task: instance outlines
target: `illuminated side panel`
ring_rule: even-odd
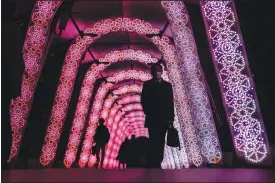
[[[236,152],[241,159],[243,156],[246,161],[254,163],[260,163],[266,160],[266,164],[270,162],[267,157],[270,155],[268,142],[259,107],[254,86],[249,67],[245,49],[241,35],[241,33],[237,18],[235,6],[233,1],[201,1],[201,7],[208,36],[209,43],[212,53],[214,65],[217,73],[223,100],[228,120],[230,121],[230,126]]]
[[[40,158],[41,165],[46,165],[50,163],[54,159],[64,122],[68,108],[69,103],[74,85],[75,80],[80,60],[82,55],[86,49],[88,44],[92,42],[92,38],[85,36],[83,39],[77,38],[74,44],[69,47],[61,73],[60,79],[55,98],[50,117],[49,126],[48,124]]]
[[[86,164],[88,160],[89,154],[90,156],[90,151],[93,141],[93,137],[95,130],[95,125],[97,124],[100,114],[103,103],[104,98],[108,91],[111,87],[113,85],[110,85],[110,86],[105,89],[107,90],[104,90],[104,94],[97,97],[96,95],[95,100],[99,102],[93,104],[92,106],[92,110],[91,114],[89,118],[89,123],[88,128],[86,132],[85,138],[80,156],[80,158],[79,163],[80,167],[84,167]],[[130,79],[138,79],[142,81],[150,80],[151,76],[151,75],[141,71],[131,70],[127,70],[129,71],[123,71],[116,73],[111,77],[108,77],[107,80],[109,82],[116,82],[125,80]],[[101,87],[99,87],[99,90],[101,90]]]
[[[196,130],[202,156],[204,157],[204,162],[215,163],[219,162],[222,158],[222,154],[218,138],[216,131],[215,125],[205,83],[202,69],[200,63],[193,34],[192,31],[191,24],[188,13],[182,1],[162,1],[161,4],[166,12],[171,28],[175,44],[175,46],[180,63],[183,76],[183,81],[185,85],[189,102],[191,108],[192,116]]]
[[[57,1],[37,1],[34,6],[30,20],[29,26],[27,30],[23,50],[23,55],[25,66],[25,70],[22,78],[21,95],[11,102],[10,112],[11,116],[12,138],[12,145],[9,160],[13,159],[17,156],[26,124],[26,120],[29,115],[35,89],[44,62],[50,27],[50,24],[53,18],[55,13],[61,2]]]

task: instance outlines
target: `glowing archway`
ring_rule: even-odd
[[[88,150],[85,152],[87,153],[82,153],[80,159],[79,163],[80,167],[86,166],[85,165],[86,163],[84,162],[88,161],[88,159],[94,160],[93,159],[95,158],[88,158],[88,157],[90,153]],[[181,156],[180,156],[182,159],[183,163],[184,163],[188,162],[187,158],[182,155],[186,153],[182,151],[181,154]],[[86,148],[86,149],[90,149],[89,145],[85,144],[84,145],[83,147]],[[125,77],[120,74],[118,74],[116,75],[120,78],[124,78]],[[110,122],[113,123],[113,121],[120,119],[118,118],[114,119],[116,120],[113,119],[112,118]],[[111,78],[111,81],[113,81],[113,82],[117,80],[113,80]],[[183,142],[180,143],[182,143],[182,147],[184,147]],[[109,120],[107,120],[107,123],[109,123]],[[113,114],[116,112],[115,110]],[[87,141],[90,143],[93,143],[91,142]],[[124,91],[126,89],[125,87]],[[116,92],[113,93],[116,94]],[[95,123],[97,121],[96,119]],[[92,130],[92,129],[93,128],[89,129]],[[112,110],[111,113],[112,115]],[[121,73],[123,73],[122,71]],[[102,94],[101,96],[103,96]],[[98,104],[97,106],[99,106]],[[85,143],[85,141],[83,142]],[[182,150],[184,150],[183,148]],[[108,79],[109,81],[109,78]],[[123,88],[122,89],[123,91]],[[179,126],[178,127],[179,129]]]
[[[98,38],[92,38],[85,36],[82,38],[78,37],[75,44],[71,45],[68,51],[62,71],[58,88],[47,133],[45,140],[45,144],[43,147],[41,161],[46,164],[50,163],[54,156],[61,129],[68,106],[67,102],[64,102],[70,100],[72,87],[74,83],[79,60],[81,59],[81,56],[89,44],[90,44]],[[188,151],[190,161],[194,164],[198,166],[202,163],[199,147],[197,143],[197,138],[194,130],[194,127],[188,103],[188,99],[185,92],[185,88],[182,82],[182,77],[179,63],[178,62],[174,47],[169,44],[170,39],[164,36],[162,38],[154,37],[150,40],[164,53],[164,58],[167,62],[168,74],[172,84],[175,94],[174,94],[177,112],[181,121],[185,121],[185,123],[181,123],[181,128],[185,141],[187,141]],[[109,19],[96,24],[94,28],[88,29],[83,32],[88,33],[94,33],[99,35],[117,31],[123,31],[136,32],[142,35],[159,32],[155,29],[152,29],[150,24],[137,20],[132,21],[126,18],[119,18],[114,21]],[[63,99],[62,96],[66,96]]]
[[[84,124],[87,115],[90,102],[93,90],[94,84],[99,75],[100,71],[102,71],[108,67],[108,65],[92,65],[85,76],[81,90],[73,120],[73,124],[69,139],[68,149],[71,149],[66,151],[67,156],[71,157],[76,155],[76,152],[83,132]],[[103,58],[99,58],[99,62],[105,62],[113,63],[126,60],[137,60],[142,63],[155,63],[158,61],[156,58],[152,58],[148,53],[145,53],[139,50],[137,51],[129,49],[130,50],[113,51],[107,54]],[[65,157],[64,163],[68,166],[76,159],[74,157],[72,161]],[[105,114],[107,113],[104,111],[102,112]]]
[[[113,128],[115,131],[115,137],[111,139],[106,148],[106,155],[104,160],[104,164],[108,167],[106,168],[111,168],[114,166],[109,162],[113,162],[118,154],[119,148],[122,142],[121,138],[119,138],[119,134],[118,129],[119,130],[116,124],[116,127],[113,126]],[[121,118],[127,111],[131,111],[133,110],[140,109],[142,108],[140,104],[136,103],[134,104],[127,104],[124,106],[122,106],[121,111],[124,111],[118,114],[121,116],[121,117],[117,118],[119,119],[114,121],[120,121]],[[132,127],[130,129],[133,133],[133,127]],[[131,126],[133,124],[126,123]],[[122,123],[126,122],[127,121],[123,121]],[[144,128],[143,126],[142,128]],[[144,124],[144,121],[143,122]]]
[[[95,64],[87,73],[83,83],[83,87],[81,90],[78,105],[76,113],[75,111],[75,116],[73,125],[68,146],[69,150],[66,151],[64,162],[68,168],[75,159],[77,149],[80,139],[83,126],[84,128],[84,123],[80,123],[82,119],[84,121],[86,114],[84,113],[88,111],[89,101],[92,94],[93,85],[96,77],[100,71],[107,67],[102,65],[101,65],[95,73]],[[141,51],[129,50],[125,50],[121,51],[113,51],[107,54],[106,54],[104,58],[99,58],[99,62],[106,62],[113,63],[118,61],[131,60],[137,60],[143,63],[154,63],[158,61],[156,58],[153,58],[148,54]],[[107,116],[107,111],[103,109],[102,116],[103,117]],[[166,71],[165,71],[163,76],[166,80],[168,79]]]
[[[91,114],[89,118],[88,128],[86,132],[85,138],[80,156],[79,164],[82,166],[86,164],[88,159],[87,158],[90,154],[89,150],[92,144],[93,140],[92,138],[94,134],[95,130],[94,126],[98,121],[102,107],[104,98],[107,93],[109,89],[114,85],[110,83],[104,83],[100,86],[96,95],[95,100],[92,106]],[[108,77],[107,80],[109,82],[115,82],[122,81],[128,79],[134,79],[144,81],[151,79],[151,75],[141,71],[130,70],[126,72],[124,71],[123,71],[116,73],[111,77]],[[98,95],[99,91],[102,94]]]
[[[11,159],[17,154],[21,139],[22,131],[25,125],[25,120],[28,116],[32,99],[33,93],[41,68],[43,61],[43,53],[45,53],[46,43],[50,23],[56,9],[62,1],[37,1],[33,10],[32,17],[26,38],[24,49],[24,57],[26,64],[26,74],[24,76],[22,90],[22,96],[16,99],[16,101],[12,104],[11,113],[11,117],[13,133],[13,142],[11,154]],[[201,3],[202,11],[205,11],[204,7],[209,6],[206,10],[205,15],[212,15],[212,12],[221,12],[219,10],[226,13],[230,12],[236,15],[235,7],[233,2],[229,1],[224,4],[220,4],[221,2],[204,2]],[[260,130],[256,130],[260,139],[259,144],[269,152],[269,148],[267,140],[264,133]],[[241,141],[246,140],[246,145],[251,143],[243,136],[245,130],[240,130],[242,133],[236,137],[237,150],[243,151],[237,142],[237,140]],[[249,154],[258,151],[255,145],[252,149],[247,146],[244,155],[250,160],[251,158]],[[255,101],[257,108],[254,110],[261,116],[260,113],[254,89],[250,89],[254,95],[252,101]],[[227,22],[232,23],[232,25],[237,26],[237,20],[228,16]],[[212,17],[204,16],[207,28],[210,29],[208,24]],[[244,49],[241,54],[246,60],[244,67],[249,71]],[[261,117],[255,123],[260,125],[262,130],[264,129]],[[234,30],[237,36],[241,36],[240,30]],[[253,83],[249,74],[248,76],[251,86]],[[265,151],[262,152],[263,158],[267,156]],[[170,15],[179,13],[176,11],[174,12],[170,12]],[[236,129],[236,125],[232,122],[233,129]],[[221,87],[226,84],[220,83]],[[210,35],[208,40],[212,41]],[[229,118],[233,121],[235,119]],[[222,71],[218,71],[220,74]]]

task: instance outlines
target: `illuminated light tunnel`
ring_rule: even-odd
[[[87,157],[91,154],[90,153],[89,149],[90,149],[93,142],[93,137],[95,130],[95,126],[97,123],[100,116],[104,98],[107,93],[111,87],[114,85],[110,83],[103,83],[99,88],[95,97],[95,100],[92,106],[91,114],[89,118],[89,124],[86,133],[83,148],[82,146],[82,151],[80,155],[79,165],[82,167],[87,163],[88,159]],[[128,79],[136,79],[136,80],[140,79],[141,81],[145,81],[150,79],[151,75],[142,71],[130,70],[126,71],[122,71],[118,73],[116,73],[112,76],[107,78],[107,82],[116,82],[114,83]]]
[[[193,35],[188,13],[183,2],[175,1],[161,1],[160,3],[167,16],[174,41],[173,47],[171,39],[164,35],[147,38],[162,52],[164,61],[167,67],[167,73],[164,78],[172,83],[174,93],[176,113],[175,126],[179,131],[182,148],[181,152],[166,146],[164,161],[162,167],[170,169],[187,167],[191,165],[200,166],[204,163],[217,163],[222,161],[222,154],[214,123],[211,109]],[[225,108],[235,147],[238,157],[244,157],[246,161],[260,164],[266,161],[270,155],[269,147],[259,107],[237,18],[236,10],[233,1],[217,2],[201,1],[200,5],[208,35],[209,46],[213,55],[213,61],[217,74]],[[96,93],[94,101],[91,101],[95,82],[100,78],[101,71],[104,71],[118,61],[135,60],[145,63],[154,63],[159,60],[140,50],[118,50],[106,54],[104,58],[99,58],[99,64],[93,64],[89,69],[83,82],[74,116],[64,161],[65,167],[70,167],[75,160],[83,131],[86,131],[78,166],[83,167],[88,163],[90,168],[96,160],[89,151],[93,142],[93,137],[96,123],[100,117],[104,118],[113,135],[106,150],[106,156],[104,164],[105,168],[119,168],[119,163],[114,159],[123,139],[128,137],[133,133],[147,136],[146,129],[138,127],[145,120],[139,105],[127,103],[139,102],[140,98],[126,95],[127,100],[120,100],[126,92],[120,97],[116,96],[120,88],[105,98],[107,94],[118,82],[129,79],[134,79],[144,81],[150,79],[150,75],[140,71],[131,70],[119,72],[107,77],[107,82],[102,83]],[[88,48],[100,38],[114,32],[135,32],[143,36],[151,34],[159,35],[160,31],[155,25],[140,19],[122,18],[101,20],[82,31],[86,34],[96,34],[96,37],[86,36],[77,36],[69,47],[61,73],[60,80],[53,105],[49,123],[41,153],[40,161],[43,166],[51,164],[54,159],[66,116],[79,65]],[[29,114],[37,81],[42,68],[46,51],[49,47],[48,39],[52,18],[62,1],[37,1],[33,10],[30,25],[27,32],[23,51],[26,68],[23,78],[22,89],[22,95],[11,103],[11,121],[13,133],[13,144],[10,159],[16,158]],[[88,117],[88,127],[84,130],[84,122]],[[91,113],[88,114],[90,102],[92,102]],[[108,65],[100,64],[100,62],[108,62]],[[131,112],[136,109],[140,112]],[[118,130],[118,126],[124,127]]]
[[[82,45],[83,49],[78,49],[75,55],[75,46],[71,45],[68,51],[63,67],[60,78],[60,83],[58,87],[56,97],[53,108],[50,122],[45,139],[45,143],[43,146],[40,160],[43,165],[47,165],[51,162],[55,155],[60,132],[65,116],[65,111],[67,111],[68,105],[63,99],[59,103],[60,97],[65,95],[67,100],[70,99],[72,88],[76,75],[76,71],[78,67],[79,60],[81,56],[87,47],[87,45],[92,43],[95,39],[85,36],[82,39],[79,35],[74,45]],[[182,82],[182,78],[179,64],[177,62],[176,50],[169,44],[170,39],[164,36],[162,38],[154,37],[150,40],[164,53],[164,58],[167,62],[168,76],[171,77],[171,82],[174,89],[174,93],[177,113],[180,117],[179,119],[185,119],[185,124],[181,123],[182,127],[183,135],[188,143],[186,144],[193,148],[186,148],[193,164],[198,166],[202,164],[202,159],[200,153],[199,146],[197,142],[196,135],[191,132],[184,131],[186,130],[194,128],[188,103],[188,99],[185,92],[185,88]],[[134,31],[140,34],[158,33],[156,29],[151,29],[151,24],[148,28],[146,24],[139,20],[134,20],[134,25],[139,24],[140,26],[136,27],[132,24],[130,19],[126,18],[119,18],[114,21],[110,19],[97,24],[97,28],[87,29],[83,31],[86,33],[94,33],[100,35],[103,33],[106,34],[110,32],[116,32],[122,30],[126,30],[130,32]],[[110,27],[106,27],[106,23],[111,25],[120,26],[113,29]],[[72,54],[80,57],[71,57]],[[112,21],[116,24],[110,24]],[[129,25],[129,27],[125,27],[125,25]],[[72,75],[67,73],[74,73]],[[83,156],[86,157],[87,153]]]

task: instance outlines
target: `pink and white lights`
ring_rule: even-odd
[[[248,162],[259,163],[266,159],[268,155],[268,143],[259,107],[257,102],[257,98],[253,84],[253,80],[251,76],[245,49],[243,43],[237,17],[234,1],[201,1],[201,8],[203,15],[205,24],[207,31],[209,44],[212,52],[213,60],[218,77],[221,91],[223,95],[223,100],[224,104],[230,124],[232,135],[234,139],[235,149],[238,156],[243,156]]]
[[[211,48],[213,52],[213,60],[218,74],[224,102],[231,125],[238,155],[244,155],[248,161],[258,163],[266,159],[269,149],[253,84],[248,66],[246,55],[237,20],[234,2],[230,1],[201,1],[201,6]],[[159,29],[155,28],[149,23],[138,19],[119,18],[114,20],[110,19],[99,21],[92,27],[83,31],[87,33],[92,33],[100,35],[94,38],[87,36],[82,37],[78,36],[70,47],[67,53],[55,99],[40,160],[43,165],[48,165],[54,159],[72,91],[79,62],[87,47],[101,36],[113,32],[121,31],[134,32],[142,35],[159,33]],[[40,74],[45,56],[47,40],[52,19],[56,10],[63,0],[57,1],[37,1],[34,7],[24,46],[23,52],[26,68],[23,78],[22,89],[22,96],[18,97],[11,105],[11,121],[13,133],[13,143],[10,158],[16,157],[28,116],[36,84]],[[199,166],[202,162],[202,156],[209,156],[210,151],[204,148],[201,139],[197,140],[196,130],[201,128],[197,125],[193,125],[196,114],[191,114],[192,109],[198,109],[190,96],[191,87],[186,82],[201,84],[198,78],[191,78],[182,71],[189,71],[192,64],[190,60],[192,55],[198,61],[196,54],[192,54],[190,49],[196,47],[179,47],[176,42],[177,50],[171,44],[168,38],[164,36],[160,38],[156,36],[150,39],[163,53],[168,69],[168,77],[173,86],[175,100],[177,128],[184,139],[188,157],[180,157],[174,162],[184,161]],[[83,130],[94,83],[100,71],[107,67],[103,65],[92,65],[85,78],[74,117],[72,130],[64,163],[69,166],[74,160]],[[129,50],[113,52],[98,60],[111,63],[125,59],[142,60],[146,63],[158,61],[157,59],[138,51]],[[93,133],[94,123],[99,116],[103,104],[102,97],[108,89],[110,83],[106,83],[97,94],[98,101],[94,103],[93,108],[96,115],[89,118],[90,126],[87,131],[86,136],[90,138]],[[179,24],[174,24],[173,34],[176,41],[194,44],[191,32],[190,22],[183,22],[184,30],[178,29]],[[170,5],[162,3],[168,12],[167,16],[173,21],[178,17],[183,17],[182,21],[188,21],[187,11],[181,11],[183,6],[176,1],[170,1]],[[217,157],[218,148],[213,151],[214,144],[215,137],[213,132],[205,143],[210,143],[212,153]],[[122,118],[124,114],[113,109],[109,113],[117,120]],[[87,155],[81,157],[81,161],[90,163],[95,161],[94,157]],[[169,164],[167,158],[164,163],[166,167],[180,167],[179,163]],[[169,160],[176,152],[170,149],[165,152]],[[131,131],[125,127],[123,134],[128,137]],[[84,143],[84,148],[90,148],[91,139],[88,143]],[[113,160],[107,163],[117,166],[118,162]],[[204,113],[208,113],[206,102],[203,108]],[[107,117],[109,112],[103,110],[103,117]],[[126,73],[122,73],[118,78],[124,79]],[[196,91],[204,92],[202,88],[195,87]],[[207,132],[211,131],[212,127],[208,127]],[[187,36],[185,41],[181,36]],[[255,113],[259,117],[252,117]],[[203,115],[207,118],[212,115]],[[111,77],[108,81],[114,81]],[[190,99],[192,104],[189,106]]]
[[[222,153],[216,131],[215,124],[212,114],[210,103],[208,97],[207,89],[205,85],[203,74],[204,74],[201,68],[199,59],[193,34],[192,33],[191,23],[189,20],[189,16],[187,11],[182,1],[162,1],[161,4],[166,12],[171,28],[177,51],[178,56],[180,63],[182,72],[184,76],[183,79],[186,89],[186,94],[188,98],[192,116],[196,130],[197,137],[200,147],[201,153],[204,159],[204,162],[213,163],[219,162],[222,158]]]

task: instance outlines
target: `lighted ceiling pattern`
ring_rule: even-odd
[[[107,19],[90,24],[83,32],[98,34],[99,36],[94,38],[87,36],[82,37],[78,36],[68,50],[62,70],[59,84],[41,156],[41,163],[45,165],[51,163],[54,158],[71,95],[74,82],[79,63],[84,54],[84,61],[92,59],[86,57],[86,50],[93,43],[98,43],[105,37],[112,32],[135,32],[140,35],[153,34],[159,33],[159,28],[164,26],[155,17],[153,25],[147,22],[132,18]],[[34,7],[29,27],[27,33],[23,51],[26,68],[23,78],[22,89],[22,95],[12,102],[11,111],[11,119],[13,134],[13,140],[10,158],[15,158],[18,152],[27,118],[29,114],[36,83],[41,71],[47,47],[47,41],[50,27],[53,16],[61,1],[37,1]],[[156,36],[150,39],[155,46],[153,52],[148,47],[144,46],[151,55],[163,56],[167,66],[168,76],[174,90],[176,113],[176,117],[179,122],[175,125],[182,137],[181,142],[186,147],[189,164],[201,165],[203,160],[202,157],[208,155],[202,151],[202,141],[197,136],[194,129],[198,129],[198,125],[194,121],[194,114],[191,113],[191,109],[194,109],[194,105],[190,103],[190,89],[196,78],[191,78],[190,85],[186,82],[183,69],[191,69],[182,63],[187,55],[182,54],[184,49],[192,48],[196,50],[194,41],[187,41],[184,48],[178,45],[183,43],[181,42],[175,43],[176,49],[170,44],[170,39],[166,36],[160,37]],[[217,63],[221,64],[225,62],[221,58],[225,58],[230,49],[230,44],[235,44],[235,40],[240,41],[241,35],[236,18],[236,12],[233,1],[225,2],[201,2],[201,6],[206,26],[208,31],[208,38],[213,52],[216,69],[219,76],[221,91],[226,90],[231,87],[234,89],[234,80],[236,72],[229,73],[230,69],[223,75],[233,77],[230,87],[222,77],[223,71],[218,68]],[[235,144],[239,156],[242,151],[247,161],[258,163],[265,159],[269,152],[269,148],[261,118],[257,119],[252,118],[252,113],[257,112],[260,117],[260,113],[254,88],[250,87],[249,90],[253,95],[246,96],[246,100],[251,99],[255,106],[251,112],[250,108],[242,105],[234,105],[234,97],[227,97],[236,91],[224,92],[223,98],[226,108],[232,108],[236,111],[236,115],[227,110],[227,115],[231,122],[230,126],[238,133],[232,135],[235,139]],[[177,1],[172,1],[166,2],[146,2],[146,6],[150,6],[158,3],[163,5],[165,10],[165,3],[172,5],[168,11],[167,15],[168,19],[180,16],[188,16],[187,11],[176,11],[182,8],[182,5],[177,5]],[[245,50],[235,52],[246,61],[241,68],[234,68],[234,71],[240,71],[244,68],[249,72]],[[172,28],[174,39],[177,42],[181,36],[187,36],[186,30]],[[110,83],[103,83],[103,88],[97,92],[97,96],[95,100],[102,98],[106,93],[104,88],[109,88]],[[115,122],[124,116],[119,111],[117,115],[113,114]],[[163,167],[170,168],[176,168],[179,164],[168,165],[164,160]],[[166,160],[172,157],[171,151],[165,151]],[[217,145],[213,139],[206,142],[212,147]],[[102,109],[103,100],[100,104],[96,103],[94,109]],[[91,128],[88,127],[86,135],[90,138],[92,133]],[[253,83],[250,74],[242,77],[247,77],[252,87]],[[110,164],[114,167],[118,166],[118,161],[111,161]],[[125,12],[130,16],[132,9],[128,7]],[[249,109],[246,116],[245,121],[240,117]],[[227,37],[235,35],[239,38],[229,40]],[[83,148],[90,148],[90,143],[84,143]],[[145,3],[143,2],[125,2],[126,5],[138,3]],[[101,65],[95,66],[93,72],[97,72],[98,67],[105,67]],[[125,134],[130,135],[130,130],[125,128]],[[84,96],[88,95],[89,92],[83,90]],[[140,18],[148,17],[145,12]],[[90,156],[89,162],[96,160]],[[224,37],[225,33],[232,33],[231,31],[235,32]],[[218,26],[223,24],[227,30]],[[80,106],[81,111],[88,109]],[[192,28],[191,31],[191,40],[194,40],[192,33]],[[180,157],[178,161],[184,160],[184,157]],[[82,126],[79,122],[75,121],[78,126]],[[86,163],[89,158],[87,154],[85,161]],[[141,39],[141,37],[133,37],[133,39]],[[242,43],[236,43],[243,48]],[[88,96],[86,102],[91,102]],[[191,22],[187,22],[187,29]],[[249,85],[241,85],[246,88]],[[205,106],[202,110],[208,110]],[[214,153],[212,157],[218,157]],[[259,143],[252,143],[256,140]],[[163,20],[163,16],[158,17]],[[93,46],[91,49],[97,50]],[[234,122],[239,120],[238,124]],[[223,64],[224,67],[229,65]],[[99,72],[94,75],[98,76]],[[101,39],[95,42],[100,37]],[[212,23],[219,22],[219,24]],[[238,27],[233,30],[230,29]]]

